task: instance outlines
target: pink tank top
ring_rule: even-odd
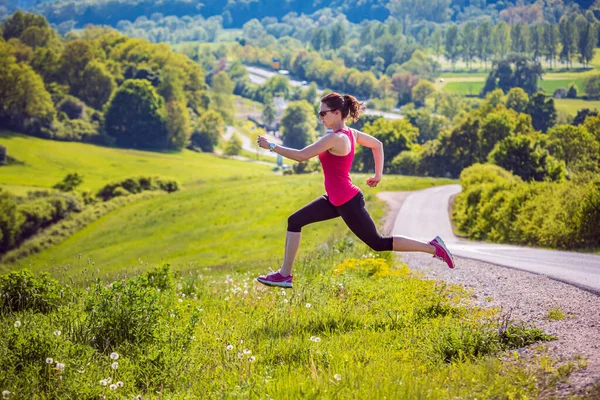
[[[349,137],[351,145],[351,152],[344,156],[338,156],[326,151],[318,155],[324,174],[324,186],[330,201],[334,206],[338,206],[342,205],[353,198],[360,190],[352,182],[349,174],[353,160],[355,150],[354,135],[350,129],[343,129],[335,132],[342,132]]]

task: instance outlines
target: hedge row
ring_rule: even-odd
[[[551,182],[536,182],[526,183],[502,168],[492,165],[476,164],[462,171],[460,178],[463,190],[456,198],[452,218],[458,229],[472,239],[567,249],[582,248],[600,248],[600,178],[557,183]]]

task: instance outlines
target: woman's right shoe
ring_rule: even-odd
[[[274,286],[286,288],[291,288],[293,287],[292,283],[293,275],[291,274],[285,277],[278,272],[274,272],[276,273],[269,274],[265,276],[261,276],[257,277],[257,281],[268,286]]]
[[[435,247],[435,253],[433,257],[441,260],[445,262],[450,268],[454,268],[454,261],[452,255],[446,247],[442,239],[438,235],[433,240],[428,243]]]

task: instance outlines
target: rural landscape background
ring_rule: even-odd
[[[287,291],[257,286],[253,278],[282,264],[287,216],[325,192],[318,160],[297,163],[256,147],[257,134],[298,150],[326,133],[317,118],[321,95],[333,91],[355,95],[368,109],[354,126],[384,143],[384,179],[376,189],[364,184],[374,170],[373,153],[357,146],[351,178],[364,191],[368,209],[382,230],[389,210],[377,193],[411,191],[459,182],[463,190],[450,205],[453,230],[465,239],[593,253],[600,253],[600,2],[447,0],[286,1],[72,0],[54,1],[0,0],[0,364],[0,388],[3,398],[77,399],[118,398],[352,398],[463,399],[600,398],[600,382],[571,391],[570,376],[587,367],[584,356],[558,360],[544,350],[556,338],[526,320],[513,319],[508,311],[483,305],[468,288],[426,278],[394,254],[374,252],[356,238],[339,218],[306,227],[295,268],[295,289]],[[558,322],[570,316],[558,306],[544,311],[544,319]]]

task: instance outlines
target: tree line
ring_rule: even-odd
[[[182,54],[174,53],[168,46],[153,44],[145,40],[129,38],[110,28],[88,27],[80,33],[71,33],[63,38],[51,28],[43,16],[18,12],[6,20],[0,29],[0,127],[41,137],[62,140],[72,140],[145,149],[181,149],[187,146],[202,148],[204,143],[213,142],[224,129],[225,122],[231,119],[233,86],[225,73],[207,77],[201,66]]]

